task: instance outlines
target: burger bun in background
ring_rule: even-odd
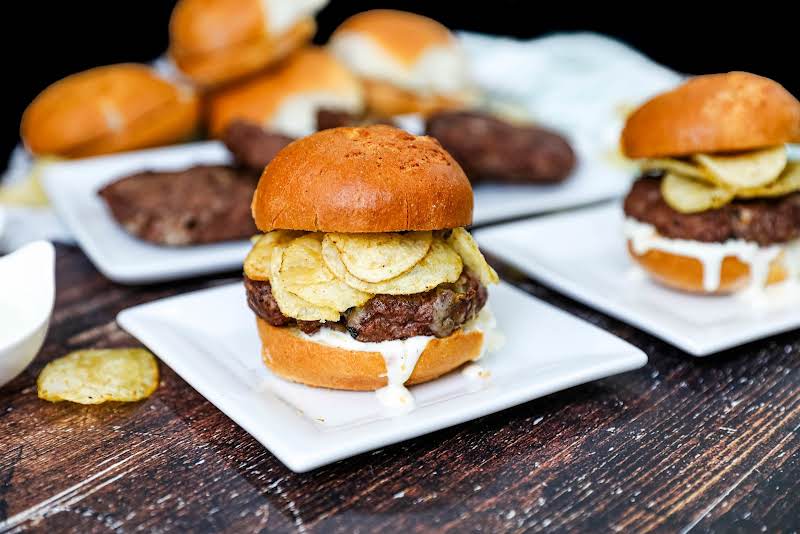
[[[95,68],[71,75],[49,86],[32,101],[23,114],[20,131],[23,143],[32,154],[39,156],[47,155],[69,158],[78,158],[176,143],[187,139],[197,130],[199,116],[199,102],[191,88],[162,78],[150,67],[137,64],[119,64]]]

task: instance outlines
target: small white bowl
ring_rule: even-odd
[[[55,295],[55,253],[53,245],[45,241],[38,241],[23,247],[15,252],[0,258],[0,387],[14,378],[26,368],[38,353],[44,341],[52,312]]]

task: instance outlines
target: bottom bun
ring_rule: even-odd
[[[704,289],[703,281],[704,267],[699,259],[675,254],[653,249],[641,254],[636,254],[629,240],[628,245],[628,251],[638,264],[648,272],[650,276],[663,285],[671,288],[693,293],[712,294],[729,294],[748,287],[750,280],[750,269],[748,265],[734,256],[726,256],[722,263],[718,288],[714,291],[708,291]],[[783,260],[783,253],[772,261],[766,281],[767,285],[782,282],[788,277],[788,272]]]
[[[419,113],[423,115],[428,115],[437,111],[443,110],[464,108],[469,104],[469,98],[464,94],[462,99],[457,96],[429,95],[420,95],[397,87],[384,81],[372,80],[364,80],[366,104],[369,111],[379,117],[385,117],[410,113]]]
[[[387,385],[386,368],[383,357],[377,352],[352,351],[319,343],[300,337],[295,328],[275,327],[256,317],[259,335],[263,344],[262,355],[265,364],[276,374],[286,379],[312,386],[336,389],[368,391],[378,389]],[[411,385],[426,382],[439,377],[480,356],[483,344],[483,333],[479,331],[464,332],[460,330],[447,337],[432,339],[421,355],[406,385]]]

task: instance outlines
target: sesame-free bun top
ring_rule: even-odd
[[[694,77],[672,90],[654,97],[639,108],[629,117],[622,133],[622,147],[625,155],[631,158],[675,157],[699,153],[732,152],[756,149],[800,140],[800,102],[778,83],[768,78],[745,72],[732,72]]]
[[[425,94],[454,94],[464,91],[467,85],[466,62],[457,40],[446,27],[433,20],[423,16],[401,11],[379,9],[359,13],[347,19],[332,34],[329,44],[331,51],[352,70],[365,79],[388,82],[402,89]]]
[[[314,47],[308,47],[294,54],[277,68],[241,84],[212,96],[209,101],[209,115],[210,129],[213,135],[219,136],[230,123],[238,119],[256,123],[268,130],[296,137],[307,135],[316,130],[316,110],[323,108],[359,113],[363,112],[363,92],[359,80],[325,50]]]
[[[190,89],[162,78],[151,67],[135,64],[120,64],[95,68],[72,75],[54,83],[37,96],[24,112],[21,124],[21,136],[26,147],[34,154],[68,157],[82,157],[171,143],[186,139],[197,126],[199,111],[198,99]]]
[[[329,232],[388,232],[414,230],[439,230],[469,225],[472,219],[473,197],[469,181],[460,167],[435,139],[425,136],[416,136],[390,126],[377,125],[357,128],[346,127],[324,130],[293,142],[279,152],[263,172],[252,202],[252,211],[257,227],[264,232],[280,229]]]
[[[217,86],[255,72],[275,62],[311,39],[316,29],[313,15],[326,4],[328,0],[179,0],[174,9],[170,21],[170,41],[169,54],[181,71],[196,83],[203,86]]]

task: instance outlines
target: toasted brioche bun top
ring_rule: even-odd
[[[416,62],[420,55],[430,46],[449,46],[454,44],[454,37],[447,28],[434,20],[424,16],[402,11],[385,9],[376,9],[358,13],[345,20],[333,33],[332,40],[346,32],[358,33],[375,41],[397,60],[406,65],[410,65]]]
[[[170,48],[174,54],[206,54],[260,39],[279,35],[288,30],[302,19],[310,17],[328,2],[324,0],[179,0],[172,13],[169,26],[170,36]]]
[[[67,77],[49,86],[33,100],[23,114],[21,125],[21,136],[28,149],[35,154],[48,154],[68,156],[84,152],[81,148],[105,137],[122,133],[133,127],[137,121],[155,121],[159,119],[158,115],[171,113],[173,109],[188,104],[192,109],[197,107],[197,97],[186,87],[180,86],[158,76],[154,70],[144,65],[130,64],[119,64],[90,69]],[[175,139],[159,138],[160,143],[175,141],[192,129],[197,118],[195,112],[185,126],[177,129]],[[146,146],[148,139],[140,139],[139,146]],[[138,146],[121,146],[120,149],[134,148]]]
[[[458,42],[448,29],[432,19],[411,13],[391,10],[373,10],[354,15],[339,26],[331,37],[328,47],[341,61],[362,78],[370,80],[382,80],[409,91],[422,94],[453,94],[465,92],[469,86],[465,56]]]
[[[629,117],[622,133],[622,147],[626,156],[633,158],[644,158],[688,155],[698,153],[731,152],[756,149],[800,140],[800,102],[778,83],[767,78],[744,72],[696,76],[673,90],[654,97],[639,108]]]
[[[473,199],[470,183],[461,168],[435,139],[425,136],[416,136],[389,126],[377,125],[357,128],[346,127],[324,130],[296,141],[281,150],[264,170],[253,199],[252,210],[257,227],[264,232],[280,229],[329,232],[381,232],[447,229],[469,225],[472,219]]]
[[[363,109],[363,97],[361,84],[351,73],[326,51],[315,47],[309,47],[296,53],[278,68],[242,84],[210,97],[210,130],[213,135],[220,135],[227,125],[237,119],[247,120],[269,128],[287,100],[294,96],[306,95],[310,109],[295,109],[294,114],[303,113],[310,115],[305,122],[315,121],[315,109],[311,109],[313,103],[318,103],[320,107],[328,107],[357,113]],[[305,135],[312,132],[280,131],[288,135]],[[302,117],[290,117],[282,122],[287,122],[293,118],[298,119]]]

